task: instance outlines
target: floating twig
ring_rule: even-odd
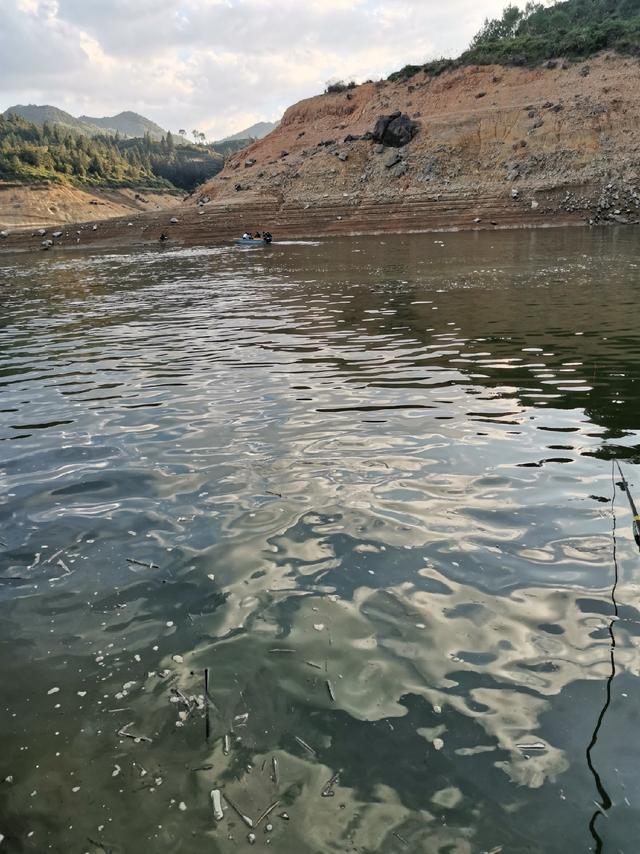
[[[224,817],[222,805],[221,793],[219,789],[215,789],[211,791],[210,795],[212,802],[215,821],[221,821]]]
[[[61,558],[57,561],[57,565],[61,567],[65,572],[66,575],[71,575],[72,573],[71,571]]]
[[[393,831],[393,835],[401,841],[404,845],[409,846],[409,842],[397,832]]]
[[[294,736],[295,739],[301,747],[302,747],[313,756],[317,756],[317,752],[308,744],[304,740],[297,736]]]
[[[306,661],[305,663],[309,666],[316,669],[321,670],[323,669],[321,665],[318,664],[311,661]]]
[[[61,548],[43,562],[43,566],[50,563],[65,552],[65,548]]]
[[[129,738],[133,740],[137,743],[144,742],[148,743],[152,743],[152,739],[146,736],[138,735],[128,732],[128,730],[135,722],[131,722],[122,727],[117,733],[118,736],[124,738]]]
[[[279,781],[279,777],[278,760],[274,755],[272,758],[272,773],[271,778],[274,784],[278,787]]]
[[[159,569],[159,566],[151,562],[144,562],[136,559],[130,558],[126,558],[126,561],[131,564],[141,566],[145,568],[152,569]]]
[[[252,829],[254,825],[252,819],[248,816],[243,813],[231,800],[225,792],[224,797],[227,802],[231,807],[248,827]]]
[[[171,690],[182,702],[190,711],[192,707],[192,702],[185,696],[181,690],[176,688],[172,688]]]
[[[214,766],[213,764],[206,764],[192,769],[190,769],[194,772],[202,772],[211,770],[215,767]]]
[[[279,806],[280,802],[281,801],[277,800],[261,813],[259,817],[255,820],[254,827],[258,827],[262,821],[266,818]]]
[[[335,702],[336,700],[332,684],[330,680],[326,680],[326,684],[329,695],[332,701]]]
[[[338,770],[333,776],[325,785],[322,790],[321,795],[323,797],[334,797],[335,793],[333,790],[333,786],[337,783],[342,772],[341,770]]]
[[[225,734],[223,740],[223,751],[224,755],[229,755],[231,747],[230,737],[229,734]]]
[[[298,650],[286,648],[274,648],[267,651],[271,654],[295,654]]]

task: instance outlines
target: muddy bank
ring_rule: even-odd
[[[471,197],[452,194],[395,203],[370,202],[353,205],[339,199],[316,205],[279,206],[272,202],[255,200],[251,205],[223,205],[211,203],[195,208],[140,214],[127,218],[82,223],[55,229],[12,232],[0,242],[0,252],[19,251],[43,252],[43,243],[53,240],[53,252],[60,249],[126,247],[157,245],[161,234],[166,234],[169,239],[165,245],[204,245],[230,242],[245,231],[270,230],[276,239],[325,237],[347,235],[525,228],[587,224],[592,221],[592,210],[599,192],[598,188],[564,189],[544,191],[523,189],[517,196],[479,193]],[[585,198],[568,211],[562,203],[569,193],[572,198]]]
[[[91,190],[53,183],[31,184],[0,182],[0,230],[21,230],[29,228],[52,227],[87,221],[94,217],[99,220],[129,216],[140,212],[151,213],[162,211],[180,204],[183,194],[141,189],[137,190],[125,188],[119,189]]]

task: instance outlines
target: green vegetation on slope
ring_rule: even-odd
[[[143,137],[148,133],[154,139],[160,140],[166,133],[163,128],[154,122],[137,113],[130,111],[125,111],[113,116],[101,117],[91,117],[83,115],[79,117],[79,121],[91,126],[99,128],[102,132],[113,133],[117,132],[121,135],[133,137]]]
[[[159,179],[163,179],[184,190],[191,192],[195,187],[216,175],[224,166],[224,156],[211,146],[187,143],[183,144],[176,144],[172,135],[169,131],[160,141],[153,140],[149,134],[142,139],[117,140],[118,147],[124,156],[133,158],[149,164],[152,172]]]
[[[176,145],[170,132],[158,142],[148,134],[142,139],[120,139],[119,134],[89,137],[63,126],[46,124],[39,126],[14,115],[0,116],[0,179],[23,182],[35,182],[48,180],[90,187],[134,187],[179,188],[190,191],[223,169],[223,155],[211,148],[199,145]]]
[[[67,112],[52,105],[14,105],[6,110],[2,115],[6,118],[12,115],[19,117],[30,123],[42,126],[43,124],[56,125],[62,128],[91,135],[101,134],[101,129],[96,125],[90,125]]]
[[[81,116],[75,117],[63,110],[51,105],[31,105],[15,105],[6,109],[3,116],[16,115],[34,124],[41,125],[45,123],[54,124],[92,136],[99,135],[114,135],[118,132],[121,136],[134,137],[144,137],[148,132],[153,139],[160,140],[167,132],[154,122],[132,111],[122,112],[114,116],[98,117]]]
[[[408,79],[422,70],[435,75],[452,68],[473,64],[525,65],[556,57],[565,57],[569,59],[584,59],[604,49],[613,49],[623,54],[640,56],[640,0],[563,0],[550,6],[530,1],[523,10],[513,5],[508,5],[500,19],[487,20],[468,48],[458,59],[444,59],[418,66],[408,66],[390,76],[390,81]]]

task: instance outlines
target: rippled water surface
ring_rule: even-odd
[[[640,263],[637,232],[573,230],[379,238],[280,244],[267,249],[218,248],[112,254],[7,256],[0,261],[0,782],[0,828],[6,852],[232,852],[253,847],[288,854],[336,852],[613,852],[636,852],[640,812],[638,553],[616,459],[640,500]],[[215,822],[210,790],[222,790],[224,818]]]

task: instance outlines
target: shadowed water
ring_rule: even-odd
[[[458,854],[635,850],[640,813],[638,548],[633,540],[630,507],[611,464],[617,459],[640,499],[640,267],[636,231],[619,229],[436,235],[275,244],[268,249],[224,248],[3,258],[0,265],[0,777],[0,828],[6,852],[233,852],[250,846],[244,814],[254,822],[271,804],[279,803],[255,829],[254,849],[290,854],[335,852]],[[225,795],[223,820],[215,821],[209,792],[218,787]]]

